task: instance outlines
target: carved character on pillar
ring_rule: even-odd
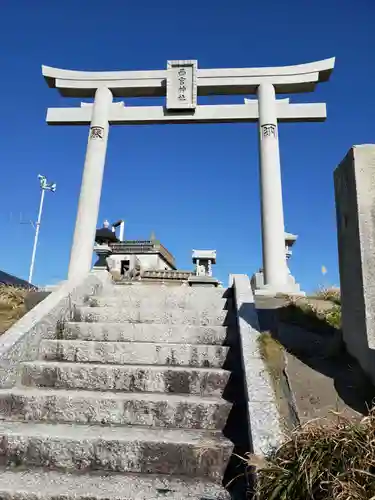
[[[104,138],[104,128],[99,126],[92,126],[90,132],[90,139],[98,139],[103,140]]]
[[[277,138],[277,126],[273,124],[265,124],[261,126],[261,130],[262,138],[272,137]]]

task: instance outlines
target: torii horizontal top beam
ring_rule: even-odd
[[[328,80],[335,64],[335,58],[298,65],[277,67],[247,68],[197,69],[197,85],[198,95],[209,95],[248,94],[255,93],[259,85],[264,82],[272,83],[277,93],[292,93],[313,91],[316,84]],[[93,97],[97,88],[106,85],[112,92],[115,97],[139,97],[166,96],[166,86],[167,70],[94,72],[65,70],[46,66],[42,66],[42,72],[50,88],[57,88],[63,96],[76,97]]]

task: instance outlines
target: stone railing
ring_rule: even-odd
[[[113,243],[110,245],[112,252],[116,254],[123,253],[141,253],[141,252],[145,253],[154,251],[154,245],[152,241],[142,240],[132,240],[128,241]]]
[[[83,303],[87,297],[99,293],[106,283],[108,273],[104,273],[105,278],[104,282],[99,274],[93,272],[78,281],[66,282],[51,293],[27,313],[1,336],[0,351],[0,387],[11,387],[17,382],[22,361],[31,361],[37,359],[40,340],[48,338],[54,338],[57,330],[67,321],[71,321],[74,316],[75,303]]]
[[[184,281],[188,279],[193,273],[189,271],[171,270],[145,270],[142,274],[142,279],[146,279],[169,280],[173,280]]]
[[[230,282],[234,295],[234,305],[237,317],[241,360],[245,386],[245,396],[247,400],[247,412],[249,427],[249,437],[253,453],[259,456],[266,455],[281,444],[283,440],[283,432],[276,398],[269,373],[262,355],[259,341],[261,334],[253,294],[248,276],[244,275],[230,275]]]

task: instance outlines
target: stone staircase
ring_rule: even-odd
[[[223,345],[227,333],[228,313],[223,289],[176,287],[135,284],[107,286],[105,294],[89,298],[84,305],[76,304],[75,321],[59,325],[55,338],[41,341],[39,360],[22,363],[20,382],[16,388],[0,390],[0,499],[123,499],[225,500],[230,497],[222,485],[222,479],[234,445],[221,434],[232,406],[221,398],[231,373],[223,368],[229,348]]]

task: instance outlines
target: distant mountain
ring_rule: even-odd
[[[0,284],[12,285],[17,286],[24,287],[28,287],[32,286],[31,284],[26,281],[9,274],[4,272],[0,271]]]

